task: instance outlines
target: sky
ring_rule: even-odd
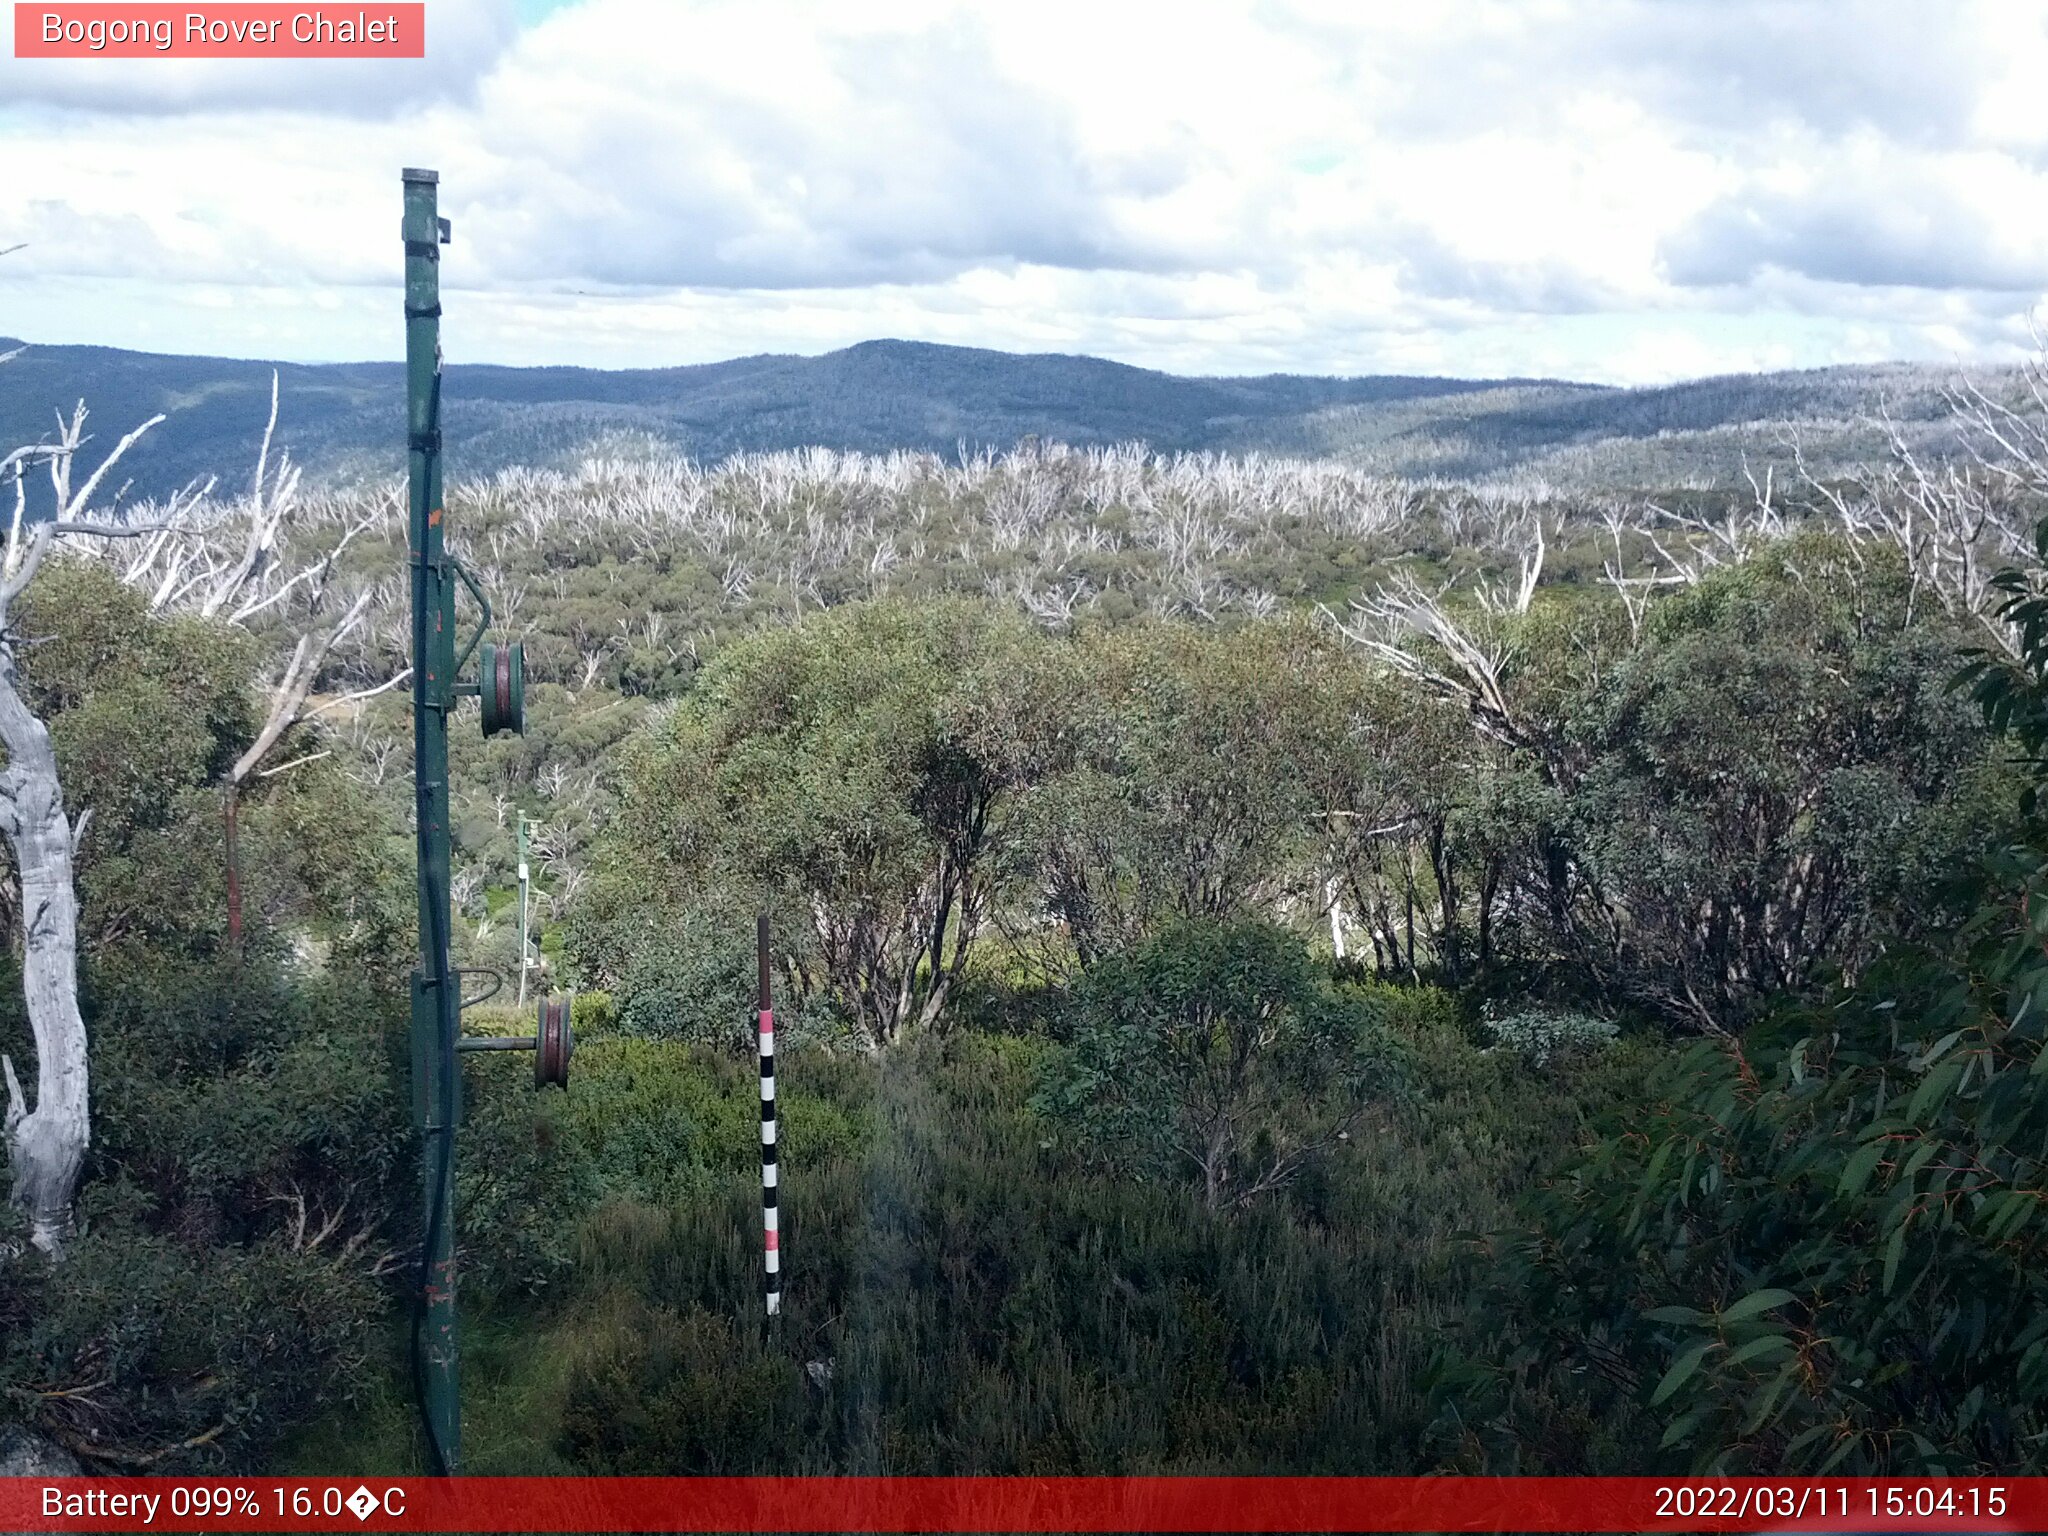
[[[452,362],[662,367],[764,352],[817,353],[881,336],[1040,352],[1082,352],[1177,372],[1547,376],[1636,385],[1727,372],[1900,359],[1983,366],[2021,356],[2048,291],[2048,0],[570,0],[428,0],[425,60],[0,60],[0,249],[0,332],[36,341],[317,362],[400,355],[399,168],[436,167],[455,241],[444,254],[444,352]]]

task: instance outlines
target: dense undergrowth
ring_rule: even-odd
[[[595,1204],[576,1214],[564,1274],[538,1299],[501,1291],[480,1307],[487,1347],[472,1369],[475,1471],[522,1472],[534,1464],[601,1472],[1403,1472],[1427,1459],[1434,1414],[1427,1382],[1470,1319],[1477,1260],[1460,1235],[1501,1224],[1534,1172],[1574,1146],[1598,1105],[1627,1091],[1649,1055],[1639,1044],[1543,1070],[1481,1044],[1440,992],[1383,988],[1369,992],[1412,1075],[1315,1175],[1241,1215],[1210,1214],[1181,1180],[1143,1179],[1093,1160],[1029,1106],[1062,1049],[1053,1039],[961,1031],[874,1060],[800,1051],[784,1063],[786,1316],[775,1338],[761,1330],[751,1066],[701,1049],[612,1037],[579,1051],[580,1091],[542,1110],[558,1177],[586,1165]],[[300,1464],[334,1470],[388,1466],[413,1454],[404,1406],[391,1386],[372,1438],[323,1427],[293,1451]]]

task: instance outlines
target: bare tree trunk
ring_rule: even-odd
[[[1460,903],[1451,851],[1448,842],[1447,816],[1436,816],[1428,824],[1428,845],[1432,875],[1438,889],[1442,928],[1438,944],[1439,960],[1445,979],[1454,984],[1463,979],[1463,956],[1458,924]]]
[[[1478,966],[1482,976],[1490,975],[1492,967],[1492,933],[1493,911],[1501,876],[1500,861],[1492,856],[1487,858],[1479,896],[1478,925]]]
[[[1204,1207],[1212,1213],[1222,1208],[1227,1173],[1228,1125],[1216,1125],[1206,1136],[1201,1164],[1204,1180]]]
[[[1404,921],[1406,948],[1405,964],[1408,977],[1417,977],[1415,939],[1415,915],[1416,893],[1413,847],[1409,844],[1404,846],[1403,863],[1404,885]]]
[[[243,926],[243,910],[238,841],[239,782],[230,779],[223,792],[223,820],[226,869],[227,943],[231,955],[239,960],[241,952]]]
[[[87,1038],[78,1003],[72,830],[64,810],[56,762],[47,730],[17,694],[13,645],[0,636],[0,740],[9,755],[0,782],[7,804],[0,821],[14,854],[22,891],[23,989],[37,1056],[36,1107],[29,1111],[12,1062],[1,1056],[8,1100],[5,1121],[13,1200],[30,1216],[34,1245],[57,1255],[71,1227],[72,1203],[89,1142]]]

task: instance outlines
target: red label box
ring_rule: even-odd
[[[14,6],[14,53],[17,58],[424,58],[426,5],[420,0],[331,5],[274,3],[270,0],[191,4],[47,1],[17,0]]]

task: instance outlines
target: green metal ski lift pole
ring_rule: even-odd
[[[451,956],[449,721],[462,696],[479,696],[484,735],[523,731],[523,647],[482,642],[492,611],[482,588],[446,547],[441,434],[440,250],[452,233],[437,211],[438,174],[431,170],[403,170],[410,580],[420,964],[412,979],[411,1039],[415,1113],[422,1135],[424,1230],[410,1341],[411,1363],[431,1472],[453,1476],[460,1461],[460,1413],[453,1191],[454,1141],[461,1105],[458,1051],[534,1050],[536,1085],[565,1086],[571,1050],[569,1001],[542,997],[533,1038],[462,1037],[460,1010],[497,990],[464,1000]],[[458,582],[476,601],[481,616],[459,653],[456,648],[455,599]],[[477,682],[457,681],[473,653],[480,656]]]
[[[450,810],[447,730],[454,703],[454,587],[445,553],[440,430],[439,247],[452,233],[437,214],[438,174],[432,170],[403,171],[408,422],[408,471],[417,855],[421,964],[413,978],[411,1030],[416,1109],[423,1133],[425,1231],[411,1347],[431,1471],[444,1476],[456,1472],[460,1447],[459,1374],[453,1242],[453,1135],[459,1115],[460,1083],[455,1053],[460,1001],[450,959]]]

